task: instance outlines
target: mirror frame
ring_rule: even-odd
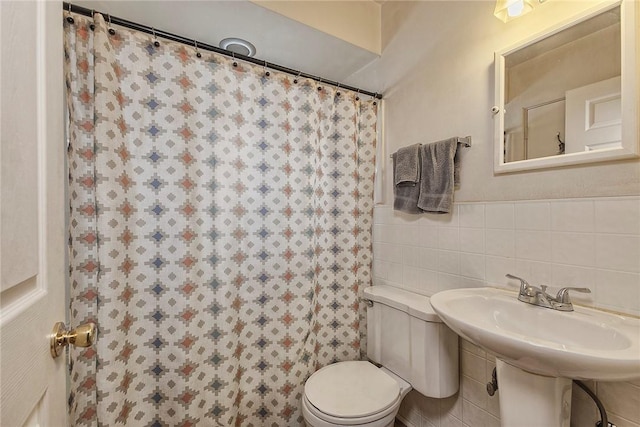
[[[624,159],[640,157],[640,144],[638,140],[640,85],[640,68],[638,64],[640,60],[640,30],[638,26],[640,22],[640,3],[636,0],[607,1],[559,23],[502,50],[495,52],[495,96],[494,119],[494,173],[498,174],[528,170],[549,168]],[[504,163],[505,57],[511,53],[528,46],[608,10],[620,7],[621,23],[621,92],[622,114],[622,147],[573,153]]]

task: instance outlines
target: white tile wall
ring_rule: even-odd
[[[492,286],[516,289],[518,284],[503,277],[507,272],[525,277],[532,283],[549,285],[551,292],[563,286],[590,287],[592,294],[572,294],[574,302],[640,317],[640,197],[607,198],[456,204],[453,213],[445,215],[408,215],[395,212],[388,206],[376,206],[374,213],[374,285],[383,284],[404,288],[425,295],[431,295],[441,290],[465,287]],[[498,396],[489,397],[484,389],[495,364],[495,357],[461,339],[461,388],[459,394],[447,399],[430,399],[412,391],[403,403],[398,417],[409,427],[463,427],[500,426]],[[640,427],[640,381],[635,382],[589,383],[603,401],[611,421],[620,427]],[[572,427],[594,426],[599,416],[592,402],[579,388],[574,387]]]
[[[409,215],[393,211],[390,206],[376,206],[374,213],[374,284],[389,284],[429,295],[439,290],[468,286],[493,286],[515,288],[518,283],[505,279],[504,274],[509,273],[523,276],[534,283],[546,284],[553,288],[568,286],[586,286],[592,289],[591,295],[575,295],[576,301],[596,307],[640,316],[640,196],[607,198],[488,203],[456,203],[453,213],[445,215],[426,214],[420,215]]]

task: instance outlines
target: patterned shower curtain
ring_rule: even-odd
[[[372,202],[375,144],[376,104],[358,100],[354,94],[290,76],[226,58],[188,46],[162,40],[157,47],[152,36],[120,28],[112,29],[98,13],[93,19],[75,16],[73,25],[64,20],[66,72],[69,111],[70,295],[71,324],[96,321],[100,333],[95,348],[71,350],[70,419],[75,426],[294,426],[302,424],[300,401],[305,379],[318,368],[335,361],[361,358],[363,321],[358,292],[370,282]]]

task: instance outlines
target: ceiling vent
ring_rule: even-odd
[[[254,56],[256,52],[255,46],[251,43],[245,40],[238,38],[226,38],[221,40],[219,44],[220,48],[242,55],[250,57]]]

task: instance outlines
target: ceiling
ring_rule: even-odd
[[[374,61],[378,56],[373,53],[259,6],[248,1],[241,0],[229,1],[129,1],[79,0],[72,3],[91,9],[209,44],[217,46],[221,39],[229,37],[238,37],[248,40],[256,46],[257,50],[256,58],[339,82],[343,82],[354,73]]]

